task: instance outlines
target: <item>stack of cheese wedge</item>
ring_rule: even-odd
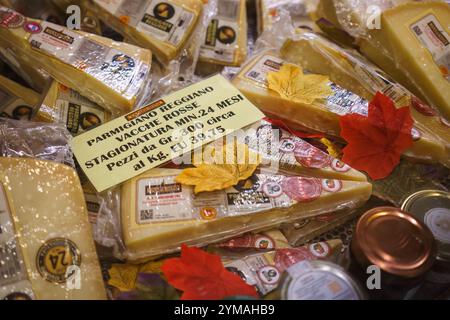
[[[0,259],[2,263],[0,283],[0,299],[106,299],[106,294],[92,236],[82,190],[76,172],[72,168],[55,162],[18,158],[0,158],[0,224],[2,232],[0,234]]]
[[[117,1],[99,0],[93,0],[91,1],[81,1],[84,8],[88,8],[105,23],[121,34],[127,39],[144,48],[149,48],[163,64],[167,64],[178,56],[192,34],[198,22],[203,9],[203,5],[201,0],[194,0],[182,1],[178,0],[160,1],[155,0],[137,1],[132,2],[124,0]]]
[[[139,260],[174,251],[182,244],[198,245],[217,241],[253,230],[269,228],[294,219],[313,216],[346,208],[358,207],[369,199],[372,189],[364,175],[302,140],[279,128],[281,140],[271,137],[272,127],[269,123],[262,121],[250,127],[249,135],[246,140],[251,151],[256,152],[261,156],[261,164],[255,174],[232,187],[221,190],[196,193],[193,187],[176,181],[182,170],[174,169],[153,169],[124,183],[121,190],[123,236],[130,260]],[[219,178],[211,169],[211,175],[204,178],[204,184]],[[284,173],[273,173],[272,169],[277,172],[280,167]]]
[[[268,52],[258,55],[247,64],[236,77],[233,82],[248,98],[263,110],[266,114],[273,115],[286,121],[292,127],[310,130],[327,134],[338,138],[340,133],[339,116],[348,113],[354,113],[367,114],[368,103],[378,90],[391,97],[398,107],[410,106],[412,116],[415,121],[413,135],[415,141],[412,147],[405,152],[405,156],[427,162],[439,162],[445,165],[450,166],[450,129],[446,120],[379,69],[367,61],[356,52],[349,49],[344,49],[313,33],[301,31],[296,37],[287,40],[282,48],[280,53]],[[298,102],[283,98],[276,92],[268,88],[267,77],[268,72],[279,71],[282,65],[286,63],[285,59],[314,74],[326,75],[330,79],[329,85],[331,94],[323,98],[308,102]]]
[[[380,0],[366,2],[361,0],[359,6],[354,6],[354,1],[344,0],[321,0],[315,17],[329,20],[339,28],[349,32],[356,38],[355,42],[363,54],[373,61],[420,98],[439,109],[450,120],[450,26],[450,8],[447,3],[439,1],[424,1],[420,2],[409,0],[384,1]],[[377,6],[381,11],[381,15],[369,14],[368,6]]]
[[[0,7],[0,13],[3,18],[3,24],[0,30],[0,47],[12,50],[16,56],[26,57],[29,63],[48,72],[52,77],[68,87],[72,88],[96,103],[110,110],[115,110],[122,113],[131,110],[135,105],[143,91],[151,62],[151,52],[125,43],[117,43],[109,39],[78,31],[74,31],[48,22],[27,18],[12,10],[4,7]]]

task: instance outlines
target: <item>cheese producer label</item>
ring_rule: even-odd
[[[145,107],[97,127],[74,138],[71,144],[76,157],[86,175],[99,192],[119,184],[148,170],[168,162],[203,145],[223,137],[262,119],[265,116],[222,76],[216,75],[165,97]]]

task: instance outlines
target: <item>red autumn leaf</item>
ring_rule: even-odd
[[[237,296],[244,296],[259,297],[255,288],[249,285],[237,275],[225,269],[219,256],[208,253],[200,249],[183,245],[180,258],[173,258],[166,260],[161,268],[169,284],[178,289],[183,291],[182,300],[220,300],[228,297]]]
[[[357,114],[349,114],[340,117],[341,136],[346,140],[348,144],[343,150],[343,161],[355,168],[367,172],[371,178],[375,180],[384,178],[390,175],[393,170],[399,163],[401,154],[413,144],[411,131],[413,127],[413,120],[411,117],[409,107],[396,108],[392,100],[378,91],[374,98],[369,104],[368,117]]]

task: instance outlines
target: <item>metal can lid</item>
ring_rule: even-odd
[[[438,190],[422,190],[411,195],[406,198],[402,205],[402,210],[408,212],[421,221],[430,229],[437,243],[437,259],[446,262],[450,262],[450,193]]]
[[[411,215],[397,208],[391,207],[378,207],[368,211],[358,220],[351,244],[352,251],[357,261],[364,266],[371,265],[376,265],[383,271],[393,275],[408,278],[413,278],[421,276],[432,267],[435,260],[435,243],[434,238],[430,230],[421,222]]]
[[[281,298],[284,300],[362,300],[366,298],[363,290],[343,268],[336,264],[327,261],[319,260],[313,260],[311,261],[302,261],[288,268],[284,280],[281,285]]]

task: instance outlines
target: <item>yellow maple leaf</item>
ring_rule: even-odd
[[[139,265],[121,264],[113,264],[111,268],[109,269],[109,273],[110,279],[108,280],[108,284],[115,287],[121,291],[130,291],[134,289],[136,284],[137,275],[139,271]]]
[[[193,157],[195,168],[189,168],[184,170],[181,174],[176,177],[176,182],[186,185],[195,186],[195,193],[210,191],[222,190],[236,185],[239,181],[247,179],[254,173],[260,162],[260,157],[256,153],[250,152],[247,145],[235,143],[225,145],[221,144],[211,145],[203,150],[203,155]]]
[[[232,186],[238,183],[238,172],[235,165],[218,164],[220,165],[212,164],[200,164],[198,167],[185,169],[181,174],[176,177],[176,182],[186,185],[190,185],[195,186],[195,193],[207,191],[221,190]]]
[[[304,74],[304,73],[301,67],[291,64],[285,64],[276,72],[269,72],[267,76],[268,84],[268,88],[276,92],[283,98],[297,102],[308,104],[312,103],[316,100],[326,98],[332,94],[333,92],[329,84],[329,78],[326,76],[315,74]]]
[[[323,138],[319,141],[327,147],[327,150],[328,154],[335,158],[340,159],[342,155],[342,151],[332,142],[326,138]]]

